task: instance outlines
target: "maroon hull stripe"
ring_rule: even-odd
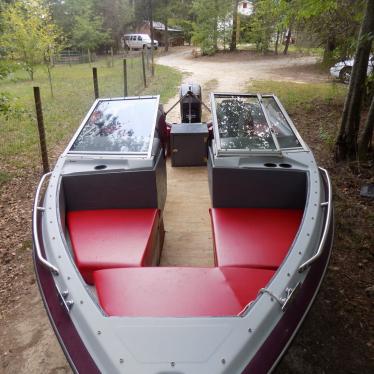
[[[284,349],[288,344],[304,315],[308,310],[309,305],[311,304],[316,293],[328,262],[333,238],[333,219],[330,225],[328,237],[326,241],[322,256],[312,265],[306,278],[299,292],[297,297],[290,305],[282,318],[243,372],[246,374],[257,374],[268,373],[281,354]]]
[[[33,254],[34,266],[37,280],[40,291],[49,319],[61,346],[68,361],[74,372],[79,373],[87,373],[94,374],[100,372],[86,348],[69,316],[64,308],[60,303],[55,286],[52,274],[49,270],[45,269],[35,257],[35,250],[33,250]],[[44,256],[43,241],[40,239],[41,250]],[[39,230],[39,238],[41,238],[41,230]],[[40,221],[38,227],[41,227]]]

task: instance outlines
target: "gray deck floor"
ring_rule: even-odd
[[[212,234],[209,212],[211,205],[208,184],[207,167],[184,167],[172,168],[169,159],[167,162],[167,198],[164,212],[165,238],[163,250],[161,258],[161,266],[214,266],[214,260]]]

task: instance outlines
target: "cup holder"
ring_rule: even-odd
[[[264,166],[266,167],[273,168],[278,166],[274,163],[265,163]]]
[[[290,164],[286,163],[283,163],[279,164],[279,167],[286,168],[290,168],[293,166]]]
[[[107,165],[97,165],[93,168],[96,170],[103,170],[107,168]]]

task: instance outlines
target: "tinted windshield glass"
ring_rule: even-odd
[[[217,123],[220,140],[221,149],[254,150],[277,150],[265,117],[257,97],[255,96],[230,96],[224,97],[221,95],[215,98],[215,103],[217,119]]]
[[[89,118],[70,150],[73,151],[96,152],[134,153],[147,153],[151,145],[150,143],[154,132],[155,126],[156,115],[158,108],[158,97],[151,98],[142,98],[130,100],[104,100],[99,102],[91,114]]]
[[[273,97],[263,97],[262,101],[272,128],[276,136],[279,143],[280,148],[289,148],[302,147],[298,140],[288,123],[281,110]]]

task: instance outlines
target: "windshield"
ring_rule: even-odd
[[[221,148],[226,149],[255,150],[276,150],[275,142],[272,137],[271,132],[257,97],[239,97],[217,97],[215,102],[217,119]]]
[[[282,149],[303,147],[299,141],[277,101],[275,97],[269,95],[263,96],[259,95],[229,94],[213,94],[212,98],[213,118],[216,143],[218,150],[229,151],[278,152]]]
[[[100,100],[94,108],[84,126],[72,145],[70,151],[77,152],[114,153],[133,153],[146,154],[149,152],[155,129],[159,97],[148,97],[146,98],[107,100]]]
[[[266,112],[272,129],[278,141],[280,148],[290,148],[301,147],[300,143],[287,121],[281,110],[273,97],[263,97],[262,100],[264,108]]]

